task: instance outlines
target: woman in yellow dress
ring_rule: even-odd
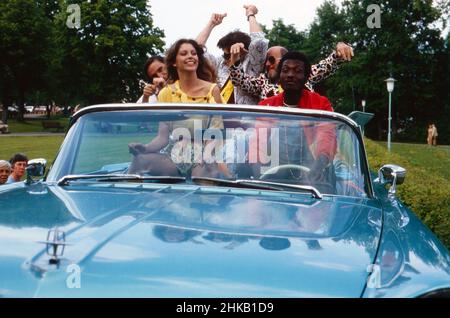
[[[130,150],[135,156],[128,173],[147,173],[154,175],[186,176],[190,174],[196,176],[214,176],[218,174],[221,168],[214,164],[203,164],[203,158],[197,158],[203,155],[204,144],[185,139],[175,141],[169,137],[178,128],[186,128],[189,132],[192,139],[194,135],[194,127],[222,129],[223,125],[221,116],[195,115],[190,115],[189,119],[170,122],[160,122],[157,136],[148,144],[133,143],[129,145]],[[169,76],[168,85],[160,91],[157,102],[176,103],[223,103],[219,89],[215,83],[215,72],[213,68],[205,58],[203,50],[194,40],[182,39],[173,44],[166,55],[166,65]],[[190,158],[183,157],[179,150],[185,150],[190,147]]]

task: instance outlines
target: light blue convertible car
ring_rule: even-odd
[[[114,104],[87,107],[76,113],[55,161],[47,173],[44,159],[30,160],[27,181],[0,187],[0,297],[326,297],[448,297],[450,293],[450,254],[431,232],[395,196],[396,189],[405,179],[406,170],[392,164],[381,167],[376,176],[370,174],[359,125],[348,117],[335,113],[275,107],[208,105],[159,105]]]

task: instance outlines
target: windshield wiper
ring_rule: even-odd
[[[118,182],[127,181],[131,182],[132,181],[142,182],[149,181],[161,183],[177,183],[186,181],[186,177],[166,176],[144,176],[133,174],[97,174],[95,175],[67,175],[61,178],[57,183],[60,187],[61,186],[67,185],[69,181],[76,180],[98,179],[96,181],[102,182],[107,181]]]
[[[223,179],[202,177],[192,177],[191,179],[193,183],[200,184],[206,184],[210,183],[216,185],[221,185],[242,188],[264,189],[269,190],[281,191],[289,189],[304,191],[310,192],[314,198],[318,199],[322,199],[322,194],[314,187],[310,186],[290,184],[273,182],[260,180],[246,179],[227,180]]]

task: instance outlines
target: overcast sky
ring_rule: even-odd
[[[245,14],[244,4],[252,4],[256,5],[259,11],[256,17],[258,22],[262,23],[268,27],[272,27],[272,20],[282,18],[285,24],[294,24],[298,30],[304,30],[312,23],[315,16],[316,8],[322,4],[324,0],[254,0],[252,1],[242,0],[147,0],[151,7],[151,12],[156,26],[164,30],[166,36],[165,40],[167,45],[169,46],[178,39],[184,37],[191,38],[195,38],[200,31],[207,23],[212,13],[227,13],[227,16],[221,25],[215,28],[207,43],[208,50],[216,55],[220,54],[220,50],[216,46],[219,39],[227,33],[237,29],[248,32],[248,24]],[[342,0],[337,0],[336,3],[340,3]]]

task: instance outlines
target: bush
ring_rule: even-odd
[[[373,171],[377,171],[383,164],[392,163],[397,164],[407,169],[407,176],[404,184],[398,188],[399,199],[412,210],[435,234],[444,244],[450,250],[450,182],[446,179],[434,173],[430,173],[426,168],[411,164],[406,158],[394,153],[387,153],[385,149],[371,140],[365,139],[365,144],[368,157],[369,165]]]

